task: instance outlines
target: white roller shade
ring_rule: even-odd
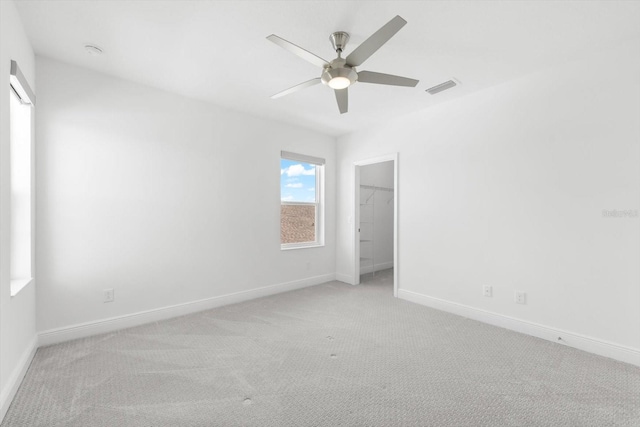
[[[35,105],[35,96],[28,83],[26,79],[17,65],[16,61],[11,60],[10,67],[10,85],[14,92],[18,97],[22,104],[28,104]]]
[[[311,164],[320,165],[325,165],[325,159],[301,154],[284,151],[281,151],[281,157],[290,160],[298,161]]]

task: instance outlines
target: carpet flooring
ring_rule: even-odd
[[[595,426],[640,426],[640,368],[393,298],[390,269],[368,278],[359,287],[334,282],[111,333],[39,349],[1,427],[108,426],[429,426]]]

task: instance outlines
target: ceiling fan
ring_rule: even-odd
[[[267,37],[270,41],[313,64],[323,68],[321,76],[299,84],[276,94],[271,97],[275,99],[317,84],[321,82],[334,90],[339,110],[342,115],[348,111],[348,87],[357,82],[411,87],[415,87],[419,81],[414,79],[369,71],[356,71],[356,67],[362,64],[402,28],[407,23],[401,16],[396,16],[373,34],[346,57],[342,59],[342,53],[349,39],[349,34],[341,31],[330,34],[330,39],[338,58],[328,61],[292,43],[273,34]]]

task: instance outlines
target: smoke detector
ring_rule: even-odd
[[[94,56],[98,56],[102,54],[103,52],[103,50],[99,47],[94,45],[88,44],[84,46],[86,52],[90,55]]]

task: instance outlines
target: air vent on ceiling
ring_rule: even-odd
[[[445,90],[455,87],[457,84],[457,82],[453,80],[450,80],[430,88],[425,91],[429,93],[429,94],[434,95]]]

